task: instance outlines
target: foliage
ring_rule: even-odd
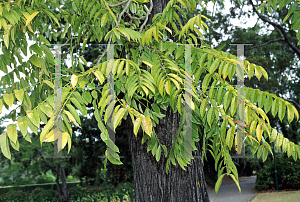
[[[1,196],[0,197],[0,201],[19,201],[24,202],[28,201],[28,200],[30,196],[30,194],[26,192],[21,191],[20,189],[20,191],[16,191],[12,190]]]
[[[107,197],[109,194],[112,200],[119,200],[120,194],[121,192],[123,195],[123,200],[130,200],[130,193],[133,189],[133,183],[121,183],[115,187],[110,184],[103,183],[101,186],[96,186],[84,187],[76,186],[69,188],[70,194],[70,200],[75,201],[79,200],[81,201],[92,200],[96,198],[100,201],[107,201]],[[53,201],[57,201],[57,191],[38,187],[30,192],[17,191],[13,190],[6,193],[0,196],[0,201],[14,201],[12,200],[19,201],[28,201],[32,200],[37,202],[44,201],[50,202]]]
[[[276,138],[277,146],[296,160],[300,157],[300,147],[292,142],[272,127],[266,113],[270,112],[282,121],[286,115],[288,122],[299,119],[299,114],[293,105],[274,94],[246,87],[245,110],[245,121],[233,119],[237,113],[235,105],[240,95],[231,83],[235,73],[242,80],[245,71],[249,79],[256,77],[259,81],[262,76],[268,80],[268,75],[264,68],[246,61],[243,65],[236,56],[217,49],[211,49],[203,43],[200,47],[191,46],[192,54],[185,58],[187,52],[182,44],[199,44],[194,32],[203,39],[203,35],[199,30],[205,33],[208,29],[205,20],[211,21],[201,13],[187,20],[186,25],[181,25],[177,12],[179,12],[185,17],[183,10],[193,13],[198,2],[194,0],[170,0],[163,12],[152,18],[152,24],[145,26],[153,6],[151,0],[149,9],[143,6],[149,1],[125,1],[117,5],[111,5],[112,1],[50,1],[41,2],[11,1],[0,4],[2,51],[0,69],[7,74],[0,79],[3,87],[8,86],[0,101],[0,108],[4,105],[8,110],[14,103],[20,107],[20,114],[12,111],[11,118],[18,123],[9,125],[6,132],[0,135],[1,150],[4,156],[11,159],[10,146],[19,151],[19,141],[17,136],[17,124],[24,139],[28,139],[28,127],[39,136],[41,142],[54,142],[54,134],[58,128],[54,128],[54,85],[49,72],[53,71],[53,54],[46,45],[53,39],[69,44],[71,56],[72,68],[62,69],[63,78],[62,85],[74,87],[62,89],[62,105],[60,112],[63,118],[62,125],[62,150],[68,143],[68,153],[70,152],[73,132],[70,121],[79,128],[81,121],[76,108],[86,115],[86,107],[91,104],[101,132],[100,138],[109,145],[106,153],[105,166],[108,159],[113,164],[122,164],[119,157],[119,149],[106,134],[105,124],[110,116],[114,114],[113,130],[121,123],[122,119],[131,118],[134,126],[133,133],[137,135],[140,127],[144,133],[142,144],[147,142],[147,151],[151,151],[156,160],[167,158],[166,170],[167,174],[170,166],[178,164],[185,171],[192,158],[192,152],[196,149],[195,144],[200,138],[209,139],[207,143],[211,146],[208,150],[213,156],[216,162],[215,166],[218,171],[217,192],[225,174],[230,175],[238,185],[238,173],[229,153],[233,144],[237,124],[246,128],[246,136],[252,147],[251,152],[264,160],[271,151],[269,143],[265,141],[269,136],[272,143]],[[123,44],[125,48],[124,54],[115,54],[116,61],[101,61],[101,59],[108,59],[105,55],[111,46],[86,70],[83,65],[87,66],[87,62],[81,55],[73,56],[73,50],[82,43],[82,53],[86,44],[93,41]],[[159,110],[172,106],[174,113],[180,113],[182,119],[172,147],[169,151],[158,140],[155,134],[155,126],[164,115]],[[184,102],[189,104],[185,107],[193,110],[193,138],[183,137],[183,126]],[[107,96],[109,90],[106,80],[113,76],[115,80],[116,100],[108,105],[113,99],[114,95]],[[294,29],[298,30],[297,21],[298,5],[296,1],[289,10],[293,18]],[[26,56],[28,47],[26,35],[35,43],[28,48],[32,54],[27,62],[22,61],[21,52]],[[91,91],[83,91],[81,87],[87,85],[103,85],[103,89],[98,89]],[[186,75],[185,63],[190,62],[189,57],[193,58],[191,75]],[[12,75],[16,72],[17,78],[21,71],[27,79],[19,78],[21,82],[15,82]],[[272,7],[276,9],[279,2],[281,7],[287,6],[287,2],[272,1]],[[193,89],[186,93],[184,80],[192,84]],[[168,41],[168,35],[177,36],[179,41]],[[9,74],[7,67],[13,64],[15,68]],[[225,87],[218,90],[212,88],[207,90],[207,86]],[[224,167],[228,167],[228,172],[223,174]],[[41,129],[40,121],[46,125]],[[266,6],[270,9],[270,0]],[[196,124],[204,128],[203,132]],[[168,26],[173,27],[173,32]],[[146,20],[141,24],[142,19]]]
[[[281,189],[299,189],[300,187],[300,173],[299,169],[300,163],[299,161],[295,161],[291,158],[288,158],[286,154],[282,153],[276,153],[276,165],[278,180],[278,188]],[[275,170],[273,158],[270,156],[266,162],[265,162],[261,165],[262,167],[257,174],[256,187],[256,189],[261,191],[262,190],[274,189],[275,187]]]
[[[39,188],[39,187],[35,189],[31,192],[31,199],[34,201],[57,201],[57,192],[53,190],[46,190],[42,188]]]

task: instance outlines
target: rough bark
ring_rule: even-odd
[[[65,168],[63,167],[61,167],[61,171],[62,187],[62,191],[63,201],[68,202],[69,200],[69,194],[66,181]]]
[[[181,168],[178,164],[175,166],[171,164],[170,169],[168,174],[166,174],[166,166],[167,158],[164,158],[164,151],[162,154],[160,161],[157,162],[151,152],[147,152],[147,143],[141,144],[142,136],[142,131],[139,132],[136,138],[133,132],[133,127],[131,119],[129,117],[126,121],[126,129],[128,137],[132,160],[134,177],[135,195],[136,202],[196,202],[208,202],[209,200],[203,169],[203,166],[201,158],[195,158],[188,167],[186,171]],[[167,147],[168,151],[170,151],[174,137],[179,126],[180,120],[180,116],[177,112],[175,115],[170,107],[167,111],[162,112],[167,116],[160,120],[159,124],[154,128],[159,141]],[[193,153],[194,156],[201,156],[200,150]]]

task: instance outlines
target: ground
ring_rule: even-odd
[[[217,196],[216,195],[213,187],[208,187],[208,192],[211,202],[251,202],[300,202],[300,191],[282,191],[276,192],[260,193],[255,190],[255,186],[256,176],[246,177],[240,177],[239,179],[241,190],[241,194],[233,180],[229,177],[226,176],[224,177]]]

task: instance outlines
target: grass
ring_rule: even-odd
[[[300,202],[300,191],[284,191],[280,192],[263,193],[259,193],[252,201],[253,202],[289,202],[287,201],[296,202]]]

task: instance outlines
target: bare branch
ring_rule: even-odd
[[[117,23],[116,27],[119,27],[119,25],[121,21],[121,19],[123,15],[128,9],[129,6],[132,1],[133,0],[128,0],[126,5],[122,11],[119,15],[118,19],[118,23]]]
[[[47,163],[45,159],[41,153],[38,149],[39,148],[35,148],[35,149],[38,153],[39,155],[42,159],[46,167],[50,168],[51,170],[55,172],[59,175],[61,174],[57,171],[59,170],[57,170],[53,167],[48,164]]]
[[[132,16],[129,12],[125,13],[133,20],[142,20],[146,18],[146,16],[143,16],[139,18],[133,17]]]
[[[150,7],[148,11],[147,10],[146,18],[144,22],[140,28],[139,32],[141,33],[144,27],[148,21],[148,18],[153,8],[153,2],[154,1],[150,0]]]
[[[285,31],[285,30],[281,25],[271,21],[270,19],[263,15],[259,13],[256,9],[252,0],[249,0],[249,1],[253,8],[253,11],[257,14],[259,18],[265,22],[266,22],[271,25],[276,29],[276,28],[280,30],[283,36],[285,41],[288,45],[298,56],[300,59],[300,50],[296,48],[297,47],[293,45],[289,39],[286,32]]]
[[[114,5],[107,5],[111,8],[112,8],[120,6],[128,2],[128,0],[125,0],[125,1],[118,3]]]
[[[249,50],[257,48],[268,45],[269,44],[275,42],[281,41],[285,41],[285,39],[284,38],[280,38],[278,39],[277,39],[269,41],[266,43],[259,45],[251,47],[246,48],[246,50]]]

